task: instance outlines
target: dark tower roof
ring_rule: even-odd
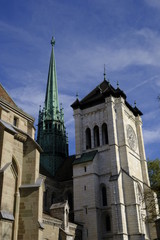
[[[74,110],[79,108],[80,109],[84,109],[100,104],[105,102],[105,98],[111,96],[118,98],[121,96],[125,101],[126,106],[132,111],[135,116],[140,115],[142,115],[142,112],[136,107],[132,107],[126,100],[126,94],[118,87],[116,90],[107,80],[103,79],[105,80],[102,82],[95,88],[85,97],[80,101],[77,98],[76,100],[71,106]]]

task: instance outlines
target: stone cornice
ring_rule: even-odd
[[[34,118],[26,113],[21,109],[8,103],[8,102],[1,98],[0,99],[0,104],[2,108],[3,106],[6,110],[7,107],[8,111],[10,110],[16,113],[17,111],[18,113],[18,114],[25,118],[27,118],[29,121],[34,122]]]

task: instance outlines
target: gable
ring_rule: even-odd
[[[0,99],[3,100],[8,103],[15,107],[17,107],[17,106],[7,92],[0,83]]]

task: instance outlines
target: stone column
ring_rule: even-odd
[[[15,220],[14,221],[14,227],[13,236],[13,240],[17,240],[18,232],[18,228],[19,214],[19,209],[20,195],[18,190],[15,194],[15,205],[14,214],[15,212],[14,216]]]
[[[138,141],[139,151],[141,163],[142,173],[143,177],[143,181],[148,185],[150,185],[148,174],[148,170],[147,165],[145,152],[143,139],[142,128],[142,121],[140,116],[137,116],[136,119],[136,125],[137,133]]]

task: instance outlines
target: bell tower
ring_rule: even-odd
[[[68,155],[68,141],[64,124],[64,115],[62,105],[59,109],[58,92],[57,82],[56,69],[54,51],[55,39],[52,37],[51,43],[52,47],[50,61],[49,66],[47,86],[45,100],[45,106],[41,110],[41,106],[39,111],[38,128],[38,132],[37,141],[42,148],[43,152],[40,157],[40,163],[42,167],[46,170],[53,176]]]
[[[76,158],[73,164],[73,178],[74,200],[74,216],[76,222],[83,224],[83,238],[90,240],[104,239],[123,240],[133,240],[152,239],[156,238],[155,226],[148,222],[149,213],[147,210],[147,203],[143,197],[145,190],[150,189],[144,145],[143,141],[141,112],[136,106],[132,107],[127,101],[126,95],[119,87],[119,84],[115,89],[106,78],[104,73],[104,81],[102,82],[85,97],[81,101],[78,99],[71,105],[74,111],[75,125]]]

